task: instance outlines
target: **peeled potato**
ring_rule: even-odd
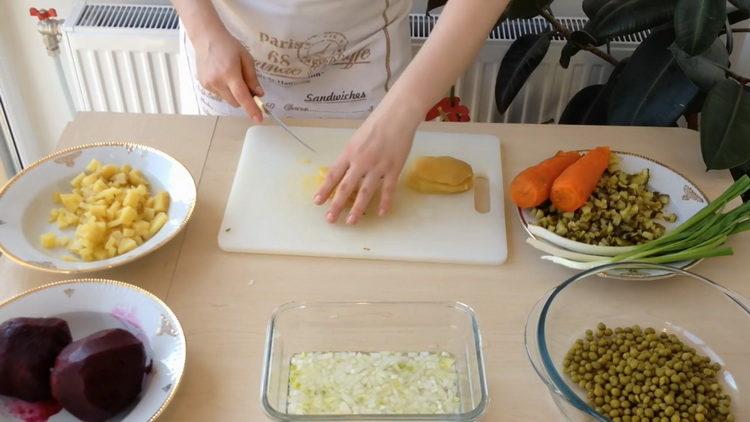
[[[473,180],[474,176],[472,167],[467,163],[452,157],[444,156],[423,156],[417,158],[414,163],[407,176],[407,185],[414,190],[421,193],[434,194],[447,194],[464,192],[470,190],[473,186]]]

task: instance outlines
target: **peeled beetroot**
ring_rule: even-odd
[[[53,366],[58,355],[72,340],[70,329],[64,320],[56,318],[15,318],[0,324],[0,394],[11,396],[27,401],[37,401],[48,400],[52,397],[50,387],[50,371]]]
[[[106,420],[128,407],[140,394],[146,369],[146,356],[143,344],[131,333],[122,329],[111,329],[98,332],[69,344],[58,356],[51,375],[52,395],[68,412],[85,421],[93,422]]]

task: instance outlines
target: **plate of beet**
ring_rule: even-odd
[[[0,419],[29,422],[98,421],[152,421],[160,415],[175,395],[184,371],[186,352],[185,337],[179,322],[168,306],[155,296],[141,288],[121,282],[97,279],[82,279],[49,284],[23,293],[0,304]]]

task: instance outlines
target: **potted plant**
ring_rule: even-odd
[[[733,29],[732,25],[750,18],[750,0],[583,0],[582,7],[589,21],[581,31],[571,31],[559,22],[551,10],[552,0],[512,0],[502,19],[542,17],[549,23],[548,31],[521,37],[514,42],[503,59],[497,77],[495,92],[496,104],[500,113],[504,113],[529,77],[547,54],[553,35],[559,35],[566,39],[559,62],[566,69],[572,56],[582,51],[596,55],[614,66],[607,83],[584,88],[570,100],[559,122],[564,124],[673,126],[681,116],[686,116],[691,127],[700,128],[701,150],[707,169],[732,169],[735,175],[750,171],[750,78],[735,73],[730,67],[729,56],[733,48],[733,33],[749,29]],[[650,33],[629,58],[618,60],[607,53],[610,39],[643,31]],[[427,12],[445,4],[447,0],[430,0]]]

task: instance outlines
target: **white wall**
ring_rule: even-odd
[[[23,159],[26,164],[52,151],[65,125],[70,118],[62,88],[58,81],[53,60],[47,54],[40,36],[36,31],[36,19],[32,19],[28,14],[29,8],[33,6],[39,8],[55,7],[61,17],[67,17],[76,0],[13,0],[2,2],[0,13],[0,72],[6,82],[11,80],[9,90],[15,92],[15,101],[11,101],[12,112],[27,115],[26,129],[16,131],[22,141]],[[733,63],[738,72],[748,75],[750,71],[750,37],[737,37],[736,50]],[[581,16],[580,0],[558,0],[553,3],[553,9],[558,16]],[[415,0],[413,9],[417,12],[423,12],[428,0]],[[165,3],[169,0],[139,0],[140,3]]]
[[[70,116],[63,92],[57,76],[53,60],[47,53],[42,43],[42,39],[36,29],[36,19],[29,16],[29,7],[45,8],[54,7],[60,16],[65,16],[71,9],[74,0],[35,0],[4,1],[0,16],[0,61],[2,65],[4,79],[12,81],[12,86],[8,89],[16,92],[17,96],[9,92],[10,113],[20,117],[26,115],[28,119],[18,119],[25,128],[19,128],[16,132],[20,137],[20,145],[24,165],[52,151],[63,128]]]
[[[0,68],[0,76],[8,83],[11,98],[7,99],[12,108],[11,113],[22,117],[18,120],[21,127],[15,134],[19,137],[22,159],[25,165],[53,151],[65,125],[71,118],[62,86],[59,81],[53,58],[49,57],[36,28],[37,20],[29,16],[29,7],[46,8],[56,8],[59,17],[64,18],[68,16],[77,2],[73,0],[0,0]],[[114,0],[113,3],[168,3],[169,0],[133,0],[120,1]]]

